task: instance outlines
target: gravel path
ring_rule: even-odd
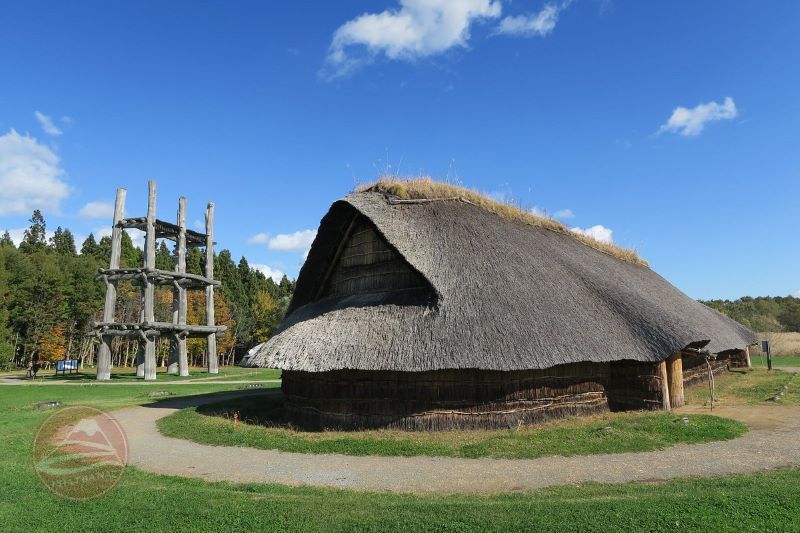
[[[800,406],[773,405],[715,409],[713,414],[743,420],[754,429],[735,440],[695,445],[680,445],[657,452],[611,454],[569,457],[550,457],[528,460],[468,459],[442,457],[391,457],[299,454],[268,450],[207,445],[161,436],[156,427],[156,421],[186,406],[220,401],[225,396],[217,394],[212,397],[189,397],[116,411],[115,415],[127,433],[131,451],[131,464],[145,471],[217,481],[277,483],[295,486],[306,485],[358,490],[415,493],[502,493],[524,491],[551,486],[587,482],[613,483],[664,480],[679,477],[709,477],[748,473],[784,467],[800,467]],[[675,412],[694,412],[698,409],[686,409]]]

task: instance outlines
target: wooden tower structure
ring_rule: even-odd
[[[214,271],[214,203],[209,201],[205,213],[206,232],[202,233],[186,229],[186,198],[180,197],[176,224],[156,219],[156,185],[154,181],[148,181],[148,207],[146,217],[124,218],[126,189],[117,189],[111,239],[111,253],[109,269],[100,269],[97,279],[105,282],[106,290],[103,320],[93,324],[93,331],[100,339],[97,358],[97,380],[109,380],[111,368],[111,343],[114,336],[138,337],[142,341],[137,363],[137,376],[150,380],[156,380],[156,339],[167,334],[171,340],[168,372],[185,376],[189,375],[186,339],[190,337],[207,338],[208,373],[218,374],[218,359],[216,347],[216,335],[225,331],[227,327],[215,325],[214,302],[214,289],[222,284],[213,279]],[[117,283],[122,280],[132,281],[140,286],[142,292],[140,321],[136,323],[117,322],[115,318]],[[123,229],[136,229],[146,232],[142,268],[120,268],[121,241]],[[187,290],[205,290],[206,302],[206,325],[187,324]],[[172,286],[173,292],[173,313],[171,322],[155,321],[154,300],[156,285]],[[162,238],[176,242],[176,261],[174,271],[156,269],[156,240]],[[205,276],[186,273],[186,247],[205,247]]]

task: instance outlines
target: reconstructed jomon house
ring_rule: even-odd
[[[743,326],[684,295],[631,252],[578,235],[557,222],[491,201],[469,190],[429,181],[382,180],[335,202],[325,216],[297,282],[296,292],[278,333],[244,360],[243,365],[280,368],[287,415],[295,425],[311,429],[384,427],[405,429],[504,428],[570,415],[634,409],[667,409],[684,404],[684,387],[733,366],[749,366],[749,347],[758,338]]]

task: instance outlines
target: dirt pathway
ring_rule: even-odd
[[[567,457],[549,457],[527,460],[485,459],[467,459],[443,457],[391,457],[300,454],[258,449],[203,445],[189,441],[161,436],[156,427],[156,421],[186,406],[221,401],[221,394],[213,397],[189,397],[167,402],[124,409],[114,413],[127,433],[131,451],[131,464],[145,471],[217,481],[277,483],[295,486],[303,485],[333,487],[356,490],[420,493],[502,493],[524,491],[550,486],[588,482],[613,483],[660,480],[689,476],[708,477],[748,473],[777,468],[800,466],[800,406],[749,406],[715,409],[714,414],[740,419],[752,425],[753,430],[735,440],[693,445],[679,445],[662,451]],[[676,413],[698,411],[694,408],[681,410]]]

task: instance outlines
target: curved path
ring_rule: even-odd
[[[215,394],[211,397],[190,397],[115,411],[114,415],[126,431],[131,449],[131,464],[143,470],[164,474],[199,478],[214,481],[277,483],[296,486],[303,485],[332,487],[356,490],[420,493],[499,493],[531,490],[549,486],[587,482],[616,483],[620,482],[665,480],[678,477],[709,477],[747,473],[784,467],[800,466],[800,406],[773,405],[715,409],[714,414],[742,419],[754,429],[734,440],[692,445],[679,445],[661,451],[566,457],[549,457],[526,460],[489,459],[468,459],[444,457],[393,457],[301,454],[259,449],[204,445],[185,440],[165,437],[157,430],[156,421],[186,406],[215,402],[234,395]]]

